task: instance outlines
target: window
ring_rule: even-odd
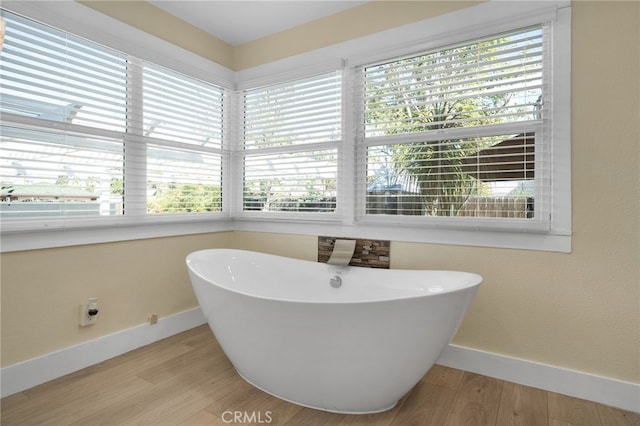
[[[265,87],[247,90],[243,94],[244,112],[243,145],[243,211],[314,213],[331,213],[336,211],[338,179],[338,159],[342,137],[342,93],[341,75],[338,71]]]
[[[570,2],[549,3],[508,4],[488,2],[456,12],[287,59],[239,73],[239,85],[251,88],[241,93],[244,105],[244,147],[240,148],[242,175],[237,177],[243,200],[232,212],[236,229],[319,235],[366,235],[395,240],[570,252],[571,243],[570,114]],[[311,170],[317,181],[323,176],[321,170],[312,170],[315,158],[298,156],[313,143],[275,144],[261,128],[258,137],[250,136],[257,119],[252,119],[248,95],[277,87],[253,89],[253,84],[304,70],[325,69],[336,60],[343,61],[343,123],[337,151],[337,215],[320,218],[326,221],[309,222],[303,214],[292,215],[294,203],[270,206],[268,199],[302,200],[302,189],[293,197],[282,188],[300,186],[299,170]],[[270,177],[279,182],[284,175],[294,177],[285,185],[271,186]],[[277,107],[268,109],[275,118]]]
[[[142,135],[147,142],[147,213],[173,213],[218,212],[222,210],[222,149],[225,129],[223,123],[224,93],[222,89],[146,62],[143,69],[143,122]]]
[[[366,175],[363,186],[366,196],[365,217],[390,215],[422,216],[427,224],[434,217],[440,223],[494,226],[525,224],[530,229],[549,228],[549,184],[547,112],[545,108],[548,86],[545,74],[544,28],[537,26],[437,49],[414,55],[361,67],[363,99],[362,103],[361,142],[365,148]]]
[[[105,217],[140,216],[170,213],[220,212],[222,208],[222,162],[224,89],[158,66],[2,10],[2,15],[8,23],[3,47],[0,91],[2,116],[0,170],[2,188],[0,198],[0,215],[3,220],[37,219],[41,222],[49,220]]]
[[[150,225],[135,235],[154,236],[235,229],[272,232],[367,237],[408,241],[560,251],[571,251],[571,157],[570,86],[571,6],[566,0],[550,2],[484,3],[458,11],[237,72],[232,71],[123,24],[111,21],[75,2],[54,6],[44,2],[11,2],[11,9],[103,42],[101,45],[2,10],[8,24],[0,72],[2,133],[0,214],[3,220],[3,240],[20,249],[48,246],[37,230],[77,227],[72,244],[129,239],[129,225]],[[61,232],[56,245],[66,245],[68,233]]]
[[[118,52],[88,43],[81,39],[12,14],[2,12],[7,24],[5,41],[3,45],[0,94],[3,117],[0,172],[1,176],[0,215],[2,219],[76,216],[118,215],[123,213],[122,183],[123,179],[124,144],[121,135],[126,128],[127,70],[126,57]],[[8,125],[12,117],[16,120],[16,125]]]

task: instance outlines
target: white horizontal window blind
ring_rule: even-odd
[[[144,63],[143,70],[143,80],[144,136],[210,148],[221,148],[223,136],[223,101],[224,93],[222,89],[216,86],[150,63]]]
[[[143,63],[143,126],[142,133],[147,143],[147,213],[175,213],[218,212],[222,210],[222,151],[224,127],[223,120],[224,90],[216,86],[149,63]]]
[[[123,215],[123,145],[121,140],[104,137],[68,133],[64,134],[3,126],[1,137],[1,156],[0,171],[2,182],[2,188],[0,193],[1,219],[19,218],[116,215]]]
[[[6,22],[6,33],[0,57],[0,110],[3,114],[0,162],[1,185],[0,216],[4,219],[87,217],[123,215],[123,200],[124,152],[123,133],[126,127],[127,99],[127,61],[125,55],[55,29],[4,11],[2,15]],[[20,126],[10,125],[11,117],[17,117]]]
[[[337,203],[338,158],[342,134],[342,81],[340,71],[324,74],[261,88],[248,90],[243,93],[244,109],[243,150],[243,211],[320,213],[335,212]]]
[[[364,212],[368,216],[395,215],[459,218],[505,219],[543,222],[548,220],[548,159],[545,150],[545,28],[534,27],[460,44],[397,60],[362,67],[363,114],[360,131],[361,141],[366,146],[366,175],[360,187],[366,192]]]
[[[284,211],[307,212],[333,212],[336,206],[337,149],[331,149],[248,156],[245,159],[245,184],[244,209],[248,211]]]
[[[341,140],[341,77],[339,73],[334,72],[327,74],[310,77],[282,84],[246,91],[244,95],[244,145],[246,149],[253,149],[297,145],[307,143],[337,141]]]
[[[147,144],[147,212],[151,214],[162,213],[181,213],[220,212],[222,208],[222,158],[220,153],[212,153],[204,151],[184,150],[177,148]]]
[[[243,229],[321,233],[339,223],[343,233],[356,232],[400,236],[409,240],[514,247],[567,247],[571,231],[570,6],[563,1],[503,9],[489,3],[411,25],[418,31],[400,29],[373,35],[338,46],[235,73],[188,52],[173,49],[170,44],[140,32],[128,43],[113,34],[126,29],[111,21],[92,20],[92,32],[52,6],[24,7],[13,1],[12,12],[1,9],[7,33],[0,48],[0,218],[3,222],[3,237],[21,239],[23,230],[82,228],[81,235],[109,233],[112,225],[127,232],[129,225],[176,224],[172,226],[144,226],[145,234],[195,232],[209,227],[209,220],[236,218]],[[65,29],[91,35],[86,39],[40,22],[60,22]],[[236,226],[223,219],[213,227]],[[461,31],[442,33],[441,28],[457,28]],[[90,40],[102,40],[119,51]],[[33,14],[34,20],[17,14]]]
[[[124,131],[126,123],[126,79],[127,65],[126,56],[120,53],[13,14],[3,13],[6,21],[6,35],[2,53],[1,111],[25,116],[110,130]]]
[[[6,11],[1,10],[6,23],[6,34],[0,57],[0,94],[3,123],[0,162],[2,185],[0,211],[2,219],[69,219],[111,216],[141,216],[165,213],[221,212],[222,208],[222,175],[224,128],[223,121],[225,92],[222,88],[144,61]]]

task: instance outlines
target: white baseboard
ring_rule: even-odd
[[[530,361],[449,344],[443,351],[436,363],[445,366],[463,370],[570,396],[596,402],[626,410],[640,413],[640,384],[623,381],[543,364]]]
[[[5,367],[0,370],[0,396],[4,397],[16,393],[114,357],[165,338],[193,328],[206,322],[200,308],[195,308],[171,316],[159,319],[158,323],[154,325],[144,324],[127,329],[19,363]]]
[[[567,395],[608,405],[635,412],[640,412],[640,384],[626,382],[576,371],[449,344],[444,350],[437,361],[438,364]],[[4,397],[27,389],[154,342],[201,325],[207,322],[198,307],[172,316],[160,319],[156,325],[144,324],[3,368],[0,371],[0,396]]]

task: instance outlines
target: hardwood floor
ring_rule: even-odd
[[[205,325],[3,399],[1,403],[1,424],[5,426],[20,425],[202,425],[263,424],[295,426],[304,425],[435,425],[459,426],[490,425],[564,426],[569,425],[640,425],[640,415],[558,394],[436,365],[393,410],[373,415],[341,415],[305,408],[277,399],[247,384],[236,372]]]

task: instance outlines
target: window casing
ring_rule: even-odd
[[[223,148],[226,130],[223,121],[225,102],[225,93],[221,88],[155,65],[144,62],[142,75],[143,89],[143,117],[142,136],[146,141],[147,152],[146,159],[147,191],[146,214],[222,212],[222,178]]]
[[[466,227],[507,228],[544,231],[549,229],[549,158],[546,154],[550,143],[544,99],[550,98],[550,88],[546,77],[545,64],[548,60],[543,26],[535,26],[436,49],[397,59],[358,67],[361,96],[359,104],[361,111],[358,143],[362,145],[364,171],[359,178],[360,195],[366,194],[361,219],[384,222],[386,216],[403,216],[393,221]]]
[[[336,71],[243,91],[241,95],[243,107],[243,177],[242,215],[268,215],[295,214],[302,218],[312,216],[326,217],[336,212],[338,191],[338,163],[342,142],[342,81],[340,72]]]
[[[51,227],[57,222],[70,226],[134,218],[141,218],[168,213],[220,213],[222,209],[222,178],[225,90],[218,87],[136,58],[3,10],[7,26],[3,48],[1,77],[2,147],[1,163],[2,197],[0,203],[4,229]]]

